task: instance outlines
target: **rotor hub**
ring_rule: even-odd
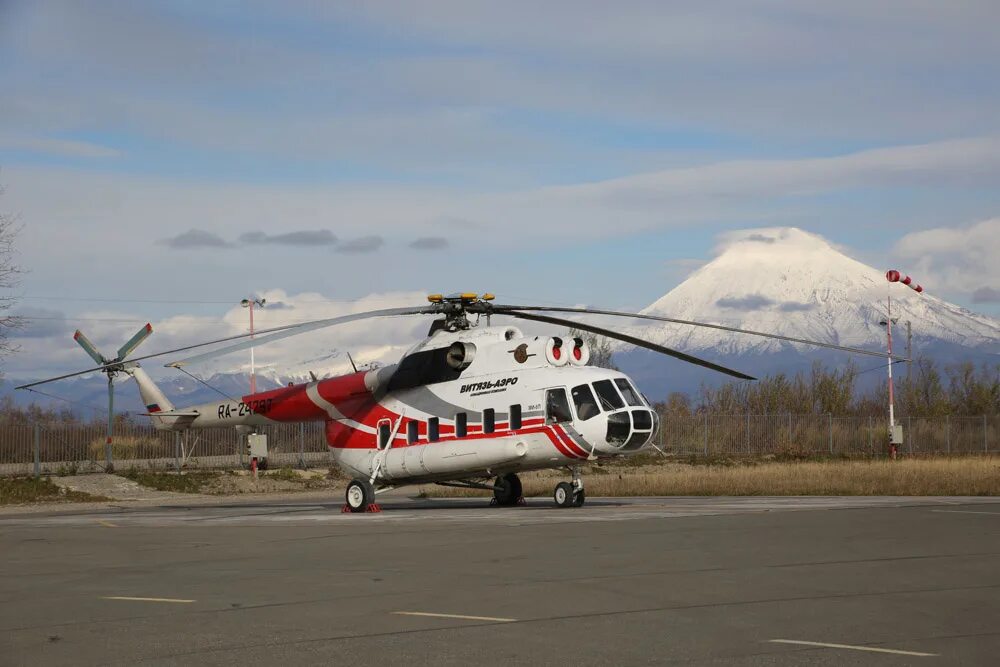
[[[492,311],[491,301],[495,298],[493,294],[485,293],[481,295],[474,293],[456,293],[451,295],[432,294],[427,297],[428,301],[436,306],[437,312],[443,314],[445,318],[441,327],[449,331],[468,330],[474,325],[468,318],[469,314],[485,315],[489,317]]]

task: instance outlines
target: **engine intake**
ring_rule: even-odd
[[[562,338],[556,337],[552,337],[546,342],[545,353],[546,360],[552,365],[557,367],[564,366],[569,362],[571,355],[564,346],[564,342]]]
[[[469,367],[475,358],[476,350],[476,346],[470,343],[454,342],[449,348],[446,357],[446,362],[448,366],[455,370],[460,371]]]

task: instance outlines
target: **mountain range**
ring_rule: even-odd
[[[721,253],[641,312],[880,351],[886,350],[886,317],[890,299],[894,330],[894,354],[902,355],[906,352],[908,322],[912,337],[913,357],[925,356],[945,364],[960,360],[1000,362],[1000,322],[933,296],[887,280],[885,272],[853,259],[822,237],[794,228],[755,229],[730,235]],[[835,367],[843,365],[853,355],[773,339],[677,324],[645,323],[628,327],[628,333],[756,375],[807,370],[816,359]],[[615,363],[634,378],[651,397],[671,391],[690,391],[701,383],[716,384],[729,379],[631,346],[618,346]],[[874,357],[856,356],[857,368],[885,365]]]

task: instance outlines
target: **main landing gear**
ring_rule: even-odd
[[[572,471],[573,477],[571,482],[561,482],[556,485],[553,495],[556,505],[560,507],[581,507],[585,501],[585,493],[581,476],[578,469],[573,468]]]
[[[522,492],[522,483],[518,476],[514,473],[510,473],[497,477],[494,486],[494,497],[491,504],[498,506],[512,506],[524,503]]]
[[[375,492],[374,488],[369,480],[365,478],[355,478],[348,485],[345,496],[346,504],[343,510],[345,512],[357,513],[366,512],[381,512],[380,508],[375,503]]]

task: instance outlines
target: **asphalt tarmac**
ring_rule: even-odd
[[[399,497],[386,499],[381,514],[341,515],[339,502],[299,500],[129,505],[109,509],[0,514],[0,665],[526,664],[895,665],[996,665],[1000,654],[1000,500],[968,498],[696,498],[589,499],[583,509],[558,509],[542,498],[518,508],[488,508],[479,500],[419,501]]]

